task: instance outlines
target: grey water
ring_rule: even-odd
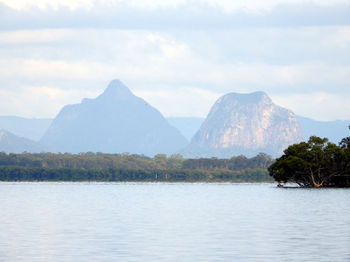
[[[255,184],[157,183],[22,183],[0,183],[0,261],[204,261],[350,261],[350,189],[292,189],[278,188],[273,184]]]

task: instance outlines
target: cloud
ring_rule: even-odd
[[[273,65],[285,65],[299,64],[307,62],[322,63],[337,66],[350,64],[350,26],[346,27],[325,27],[281,28],[259,28],[220,30],[213,32],[172,32],[141,30],[89,29],[67,29],[25,30],[8,32],[4,31],[0,32],[0,59],[36,59],[82,61],[106,63],[118,63],[122,61],[134,64],[143,62],[148,63],[154,62],[149,58],[162,55],[166,50],[185,54],[189,52],[211,63],[229,64],[236,63],[263,63]]]
[[[62,105],[75,103],[79,103],[84,95],[85,96],[93,97],[97,96],[96,92],[90,92],[79,90],[63,90],[59,88],[55,88],[46,86],[24,86],[15,90],[13,89],[0,89],[0,97],[6,97],[6,99],[2,99],[0,105],[0,112],[4,115],[17,115],[25,117],[33,117],[50,118],[56,116],[62,107]]]
[[[56,10],[60,8],[67,7],[71,10],[75,10],[81,8],[89,9],[101,6],[110,7],[127,6],[135,8],[139,8],[149,10],[159,10],[173,8],[193,3],[195,1],[185,0],[147,0],[149,1],[140,0],[66,0],[0,0],[4,4],[14,9],[20,10],[29,9],[35,7],[44,10],[50,9],[51,8]],[[279,5],[284,4],[299,4],[310,3],[323,6],[333,6],[339,4],[345,4],[350,2],[347,0],[270,0],[248,0],[242,1],[220,0],[198,0],[194,3],[208,5],[213,8],[217,8],[228,13],[234,12],[238,10],[245,10],[248,12],[258,13],[265,10],[270,10]]]
[[[52,43],[56,44],[63,40],[69,38],[67,37],[72,37],[73,31],[69,30],[56,30],[34,30],[4,31],[0,32],[0,44],[5,47],[6,45],[11,46],[18,44],[20,44],[22,48],[24,44],[48,44]]]
[[[326,65],[307,65],[280,67],[261,64],[213,65],[201,60],[197,61],[191,57],[187,57],[192,63],[167,64],[167,53],[164,58],[154,58],[155,62],[147,67],[143,66],[123,67],[123,63],[111,66],[89,63],[73,63],[58,61],[27,61],[14,63],[6,62],[7,68],[1,71],[1,97],[7,97],[7,103],[2,104],[2,114],[15,112],[21,115],[41,117],[52,117],[58,113],[59,108],[68,103],[78,102],[83,98],[101,92],[107,85],[108,81],[114,78],[120,78],[138,95],[144,98],[164,114],[168,116],[205,116],[213,103],[220,95],[230,92],[250,92],[258,90],[263,90],[277,98],[277,102],[283,106],[294,110],[300,114],[312,117],[318,116],[324,118],[349,118],[349,112],[347,104],[350,95],[348,88],[350,81],[348,73],[350,68],[344,69],[331,68]],[[326,90],[332,90],[327,100],[320,100],[320,95],[314,96],[313,90],[325,90],[320,94],[327,94]],[[6,80],[11,83],[11,79],[20,79],[13,90],[6,84]],[[25,86],[29,83],[34,84],[46,84],[45,88],[34,88]],[[298,91],[309,93],[305,98],[301,95],[297,96],[293,94]],[[340,83],[338,78],[343,79],[344,83]],[[332,81],[333,82],[339,85],[332,85]]]
[[[114,67],[99,63],[87,62],[79,62],[43,60],[25,59],[12,59],[8,60],[2,59],[0,62],[0,67],[5,68],[0,73],[0,77],[5,78],[18,77],[24,79],[35,79],[40,78],[41,80],[56,79],[64,79],[68,81],[76,79],[93,80],[102,77],[114,76],[116,71]]]
[[[8,32],[0,32],[0,90],[12,90],[6,95],[11,95],[11,104],[3,105],[2,115],[13,110],[12,104],[23,104],[14,111],[27,115],[38,111],[36,117],[48,115],[42,109],[42,103],[31,104],[30,92],[26,90],[28,86],[44,86],[48,88],[61,89],[64,93],[72,89],[80,95],[80,99],[103,91],[111,79],[118,78],[124,82],[137,94],[145,98],[167,116],[185,115],[204,116],[219,95],[230,92],[250,92],[262,90],[273,96],[286,97],[290,94],[319,92],[330,93],[338,96],[348,94],[350,82],[350,63],[346,59],[349,48],[346,44],[348,28],[342,27],[322,30],[305,28],[299,30],[299,34],[293,29],[289,29],[281,35],[281,30],[256,29],[249,32],[249,37],[238,30],[225,32],[235,40],[231,42],[220,34],[208,35],[193,33],[186,43],[185,37],[157,31],[109,30],[43,30]],[[45,105],[52,118],[64,104],[80,101],[76,95],[74,100],[57,98],[55,102],[53,95],[50,103]],[[319,48],[317,60],[312,56],[306,56],[302,60],[283,58],[283,52],[301,55],[306,52]],[[306,45],[302,51],[294,51],[291,47],[306,38],[314,42]],[[274,50],[282,62],[269,58],[269,53]],[[280,48],[273,43],[284,37],[286,42],[292,42],[286,46],[280,41]],[[261,34],[269,37],[268,43],[262,43]],[[287,98],[281,101],[288,107]],[[244,50],[245,55],[239,56],[240,50]],[[317,42],[322,42],[323,47],[317,46]],[[239,37],[241,42],[234,45]],[[234,50],[230,53],[230,44]],[[332,61],[327,57],[333,55]],[[196,48],[202,40],[203,44]],[[29,111],[24,105],[30,106]],[[16,93],[27,94],[22,96]]]
[[[313,61],[322,62],[333,65],[349,64],[350,58],[350,43],[349,39],[350,33],[350,26],[328,27],[323,26],[321,27],[298,27],[274,28],[256,27],[219,30],[208,32],[204,31],[194,32],[175,32],[173,35],[177,40],[186,42],[190,48],[194,50],[202,56],[215,62],[225,63],[240,62],[247,63],[256,62],[260,62],[277,65],[288,65],[302,63],[306,61]]]
[[[334,92],[340,92],[350,85],[350,66],[335,67],[320,63],[310,63],[282,66],[259,63],[213,64],[200,58],[196,58],[191,52],[183,54],[179,57],[174,58],[179,51],[176,47],[167,47],[168,49],[158,56],[150,57],[151,63],[130,64],[125,66],[123,62],[114,64],[110,64],[91,62],[80,62],[15,59],[9,60],[0,60],[1,71],[0,76],[3,80],[14,78],[23,79],[23,81],[32,81],[38,78],[42,81],[57,80],[69,81],[73,80],[96,81],[100,79],[112,79],[117,76],[135,84],[140,83],[147,87],[163,85],[189,85],[200,86],[204,89],[222,92],[247,90],[252,91],[259,89],[275,92],[281,90],[285,93],[290,89],[294,90],[299,87],[305,91],[312,90],[316,85],[320,91],[330,89]]]
[[[323,118],[350,118],[346,98],[349,97],[350,69],[350,2],[344,0],[330,1],[282,1],[278,0],[216,1],[209,0],[193,1],[178,0],[170,1],[113,0],[98,1],[34,0],[29,2],[22,0],[0,1],[0,25],[0,97],[6,97],[0,106],[1,114],[15,114],[39,117],[54,116],[64,104],[78,102],[84,97],[93,97],[102,91],[111,79],[118,78],[124,82],[137,94],[143,97],[167,116],[205,116],[213,102],[222,94],[230,92],[250,92],[262,89],[275,98],[282,106],[289,107],[303,115],[314,117],[319,109]],[[336,103],[335,110],[321,110]],[[320,100],[326,93],[328,98]],[[292,98],[302,102],[291,102]]]
[[[5,30],[44,28],[107,28],[130,29],[154,29],[161,30],[170,29],[195,30],[202,29],[206,30],[222,28],[282,26],[305,26],[350,25],[350,2],[343,2],[333,5],[321,5],[317,2],[281,3],[274,5],[270,8],[260,12],[253,12],[243,6],[233,6],[231,12],[228,4],[215,4],[209,1],[196,2],[188,1],[171,6],[167,5],[155,8],[146,8],[139,3],[134,5],[123,2],[108,5],[95,2],[93,8],[85,8],[51,7],[43,9],[38,7],[17,10],[4,5],[0,6],[1,18],[0,29]],[[253,1],[253,5],[259,5],[257,1]]]

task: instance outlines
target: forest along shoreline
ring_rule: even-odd
[[[45,153],[33,154],[29,153],[15,154],[0,153],[0,181],[79,181],[124,182],[227,182],[274,182],[273,178],[269,174],[267,168],[273,163],[274,159],[265,154],[261,153],[254,157],[250,158],[243,156],[232,157],[231,159],[205,158],[195,159],[183,159],[181,155],[175,154],[168,157],[163,154],[158,154],[152,158],[140,155],[92,153],[73,154],[61,154]]]
[[[130,182],[136,181],[145,182],[270,182],[277,181],[282,188],[287,183],[295,183],[302,187],[314,188],[329,187],[350,187],[350,137],[343,138],[339,145],[329,142],[327,138],[311,136],[307,142],[303,142],[289,146],[281,157],[274,159],[267,154],[261,153],[254,157],[237,156],[230,159],[207,158],[191,159],[184,159],[180,154],[174,154],[169,157],[164,154],[157,154],[153,158],[140,155],[92,153],[91,152],[78,154],[31,153],[13,154],[0,153],[0,181],[75,181]]]

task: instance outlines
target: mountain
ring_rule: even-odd
[[[213,106],[204,122],[193,138],[190,144],[183,152],[184,156],[197,157],[230,157],[241,154],[249,156],[252,156],[262,152],[275,156],[279,156],[288,145],[302,141],[303,139],[302,131],[296,116],[292,111],[285,109],[274,104],[265,92],[256,92],[248,94],[230,93],[219,98]]]
[[[204,118],[196,117],[168,117],[167,120],[171,125],[175,127],[185,136],[188,141],[192,141],[191,140],[193,136],[198,130],[203,122],[204,122]]]
[[[337,144],[341,139],[350,135],[348,127],[350,124],[350,120],[323,121],[319,121],[297,115],[297,118],[301,127],[304,138],[304,140],[308,140],[309,137],[314,135],[316,136],[329,138],[330,141]],[[189,117],[169,117],[167,119],[169,123],[175,127],[190,141],[194,135],[199,129],[205,118]]]
[[[58,150],[58,151],[76,153],[89,151],[93,152],[120,153],[126,152],[134,154],[143,154],[151,156],[160,153],[170,154],[186,146],[187,141],[176,128],[170,125],[158,110],[149,105],[146,101],[136,96],[119,80],[113,80],[104,92],[95,99],[83,99],[80,104],[68,105],[61,110],[41,140],[42,143]]]
[[[302,128],[305,140],[308,140],[309,136],[315,135],[321,137],[326,137],[332,142],[336,144],[340,142],[342,138],[347,137],[350,135],[348,127],[350,124],[350,120],[346,121],[337,120],[335,121],[317,121],[309,118],[298,116],[297,117]]]
[[[17,136],[4,129],[0,129],[0,152],[11,153],[20,153],[24,152],[33,153],[47,152],[48,148],[32,140]]]
[[[27,138],[32,140],[39,141],[50,125],[53,119],[46,119],[26,118],[14,116],[0,116],[0,129],[4,129],[12,133],[17,136]]]

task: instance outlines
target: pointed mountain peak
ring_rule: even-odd
[[[187,144],[186,140],[179,131],[170,125],[164,118],[159,111],[154,108],[141,98],[135,96],[120,80],[113,80],[102,94],[95,99],[85,99],[82,103],[64,107],[53,121],[51,125],[41,140],[42,143],[57,149],[61,152],[71,152],[75,153],[84,152],[93,152],[116,153],[129,152],[133,154],[143,154],[151,156],[160,153],[172,154]]]
[[[120,80],[116,79],[111,81],[105,90],[98,98],[108,99],[112,99],[125,100],[130,98],[134,96],[130,89],[121,82]]]

